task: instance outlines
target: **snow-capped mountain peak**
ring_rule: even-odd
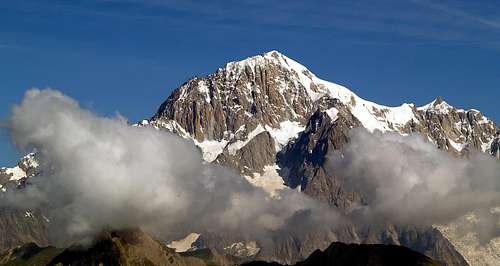
[[[0,167],[0,188],[4,193],[9,185],[10,186],[14,187],[18,185],[23,179],[34,176],[38,173],[38,162],[36,158],[36,153],[30,153],[21,158],[21,160],[13,167]]]
[[[239,61],[228,63],[225,70],[234,71],[240,73],[246,69],[254,69],[257,67],[265,67],[269,64],[275,64],[289,71],[294,76],[297,87],[304,88],[309,98],[312,102],[316,102],[323,97],[327,97],[333,99],[338,99],[343,103],[350,107],[353,113],[362,123],[369,130],[393,131],[403,126],[414,118],[414,104],[406,104],[396,107],[391,107],[377,104],[363,99],[347,88],[341,85],[318,78],[318,77],[303,65],[277,51],[271,51],[261,55],[255,56]]]
[[[271,51],[266,53],[250,57],[239,61],[229,62],[215,73],[203,78],[196,78],[187,82],[174,92],[160,108],[158,112],[147,124],[177,132],[182,136],[194,139],[196,144],[201,148],[207,160],[213,161],[229,146],[231,155],[235,155],[235,147],[241,148],[260,133],[281,130],[283,123],[294,124],[303,129],[310,114],[319,108],[327,110],[332,106],[324,106],[322,99],[337,99],[349,109],[353,116],[357,118],[367,130],[393,131],[404,134],[410,133],[409,125],[415,126],[419,124],[423,127],[423,113],[430,111],[444,114],[452,110],[463,113],[463,110],[454,108],[439,97],[432,102],[421,107],[406,103],[396,107],[390,107],[365,100],[344,86],[320,79],[303,65],[277,51]],[[278,150],[293,137],[296,133],[286,139],[273,137]],[[187,109],[195,114],[186,116]],[[484,123],[492,123],[486,118],[482,118]],[[237,121],[228,121],[229,117]]]
[[[241,60],[227,63],[224,68],[228,70],[243,70],[247,67],[254,68],[257,66],[263,67],[267,64],[273,64],[280,65],[290,70],[294,70],[298,73],[309,72],[307,68],[294,60],[275,50],[273,50],[268,52]],[[310,72],[309,75],[313,75]]]
[[[440,96],[439,96],[431,102],[418,108],[418,110],[423,111],[436,111],[442,113],[446,113],[451,109],[455,109],[457,108],[455,108],[449,104]],[[458,110],[463,111],[462,109],[457,109]]]
[[[359,125],[371,131],[394,132],[405,135],[414,132],[419,132],[441,148],[459,153],[472,147],[485,151],[490,148],[495,128],[494,123],[477,112],[454,108],[439,97],[429,104],[418,108],[413,104],[407,103],[394,107],[382,105],[363,99],[347,87],[321,79],[303,65],[277,51],[272,51],[229,63],[206,77],[193,78],[174,91],[151,119],[142,122],[140,125],[166,129],[192,140],[201,150],[205,161],[218,162],[238,169],[242,174],[250,177],[263,176],[267,169],[281,169],[276,164],[276,154],[304,131],[313,113],[320,110],[330,117],[331,123],[346,120],[357,120],[348,126]],[[278,182],[274,179],[268,180],[262,179],[273,186],[266,186],[275,188]],[[250,158],[250,154],[260,154],[259,158]],[[280,178],[275,170],[271,176]],[[259,185],[263,182],[252,182]]]

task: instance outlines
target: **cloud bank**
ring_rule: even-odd
[[[420,135],[401,136],[395,133],[370,133],[363,129],[352,129],[350,142],[342,153],[332,155],[327,165],[329,172],[345,177],[347,190],[363,192],[367,199],[367,205],[354,207],[350,215],[366,224],[388,221],[399,224],[412,224],[428,226],[448,223],[472,211],[481,217],[476,231],[484,241],[499,235],[499,216],[493,209],[500,206],[500,165],[497,160],[484,154],[477,153],[471,154],[469,158],[458,158],[438,149]]]
[[[335,212],[317,203],[296,191],[283,191],[278,199],[271,199],[266,192],[249,184],[245,179],[221,167],[203,163],[200,153],[192,143],[176,135],[150,128],[139,128],[128,125],[122,118],[103,118],[83,109],[72,99],[57,91],[32,89],[27,92],[21,104],[14,107],[9,122],[9,128],[14,143],[22,150],[36,149],[40,160],[41,176],[29,180],[32,184],[21,190],[7,192],[3,204],[47,210],[51,218],[50,229],[51,237],[57,240],[90,238],[104,229],[117,229],[133,227],[140,227],[157,235],[173,232],[232,232],[236,235],[252,235],[256,237],[267,232],[287,228],[287,221],[300,214],[308,213],[304,221],[314,228],[319,222],[329,224],[338,218]]]
[[[344,177],[346,189],[361,192],[367,199],[368,204],[356,206],[345,216],[297,191],[282,190],[278,198],[270,198],[266,192],[249,184],[244,178],[224,168],[203,162],[200,153],[192,142],[170,133],[149,128],[139,128],[128,125],[123,118],[104,118],[80,107],[77,102],[57,91],[33,89],[27,92],[21,104],[14,107],[8,125],[13,142],[22,150],[37,149],[42,175],[32,179],[26,189],[7,191],[0,204],[25,208],[42,208],[50,217],[50,236],[55,242],[79,239],[88,240],[103,230],[139,227],[158,236],[175,232],[177,236],[193,232],[208,232],[254,239],[265,238],[271,232],[305,232],[352,222],[367,225],[385,222],[426,226],[448,223],[472,211],[481,217],[476,230],[483,241],[499,236],[498,213],[491,209],[500,205],[500,164],[487,155],[474,154],[467,158],[456,158],[438,149],[418,135],[403,136],[396,134],[369,133],[363,129],[352,129],[350,141],[342,152],[331,156],[327,163],[329,173]]]

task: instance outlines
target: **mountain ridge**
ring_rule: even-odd
[[[161,243],[139,229],[127,229],[104,232],[90,244],[86,246],[74,246],[64,249],[49,247],[40,247],[32,243],[14,248],[0,255],[0,264],[5,265],[36,265],[40,266],[51,265],[147,265],[203,266],[210,265],[214,266],[247,265],[281,265],[276,263],[261,262],[257,261],[245,263],[236,258],[219,254],[216,250],[210,249],[178,253]],[[338,242],[333,242],[324,251],[316,250],[305,260],[295,265],[304,265],[409,265],[422,266],[441,265],[428,257],[404,247],[391,245],[357,244],[345,244]]]

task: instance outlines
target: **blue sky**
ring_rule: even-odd
[[[413,102],[421,106],[441,94],[450,104],[460,107],[478,109],[496,121],[500,121],[498,103],[500,92],[500,2],[487,0],[477,1],[384,0],[372,1],[282,1],[260,0],[197,1],[187,0],[100,0],[69,1],[18,0],[0,2],[0,117],[4,120],[8,115],[13,104],[18,103],[26,90],[32,87],[50,87],[58,89],[78,100],[83,106],[103,115],[111,116],[118,112],[133,122],[152,115],[172,90],[191,77],[209,74],[225,63],[271,50],[277,50],[307,66],[310,70],[322,78],[345,85],[362,97],[385,105],[398,105],[404,102]],[[16,161],[18,154],[9,142],[7,134],[3,130],[0,136],[0,165],[9,165]]]

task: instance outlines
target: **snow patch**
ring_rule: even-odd
[[[280,123],[280,128],[276,129],[266,125],[265,128],[270,134],[278,145],[277,144],[276,150],[278,151],[289,142],[292,138],[296,138],[300,132],[304,131],[305,127],[300,124],[299,122],[295,121],[284,121]]]
[[[436,99],[434,100],[433,101],[429,103],[424,105],[417,108],[418,111],[426,111],[432,108],[434,105],[436,101]]]
[[[208,104],[209,103],[211,102],[209,88],[204,80],[200,80],[198,83],[198,91],[205,96],[205,100]]]
[[[214,161],[217,157],[217,156],[223,152],[225,146],[227,145],[228,141],[226,140],[219,141],[213,140],[199,142],[195,139],[193,139],[195,145],[199,147],[202,151],[202,156],[205,161],[210,162]]]
[[[338,109],[334,108],[331,108],[325,111],[328,116],[329,116],[332,122],[336,121],[338,118],[338,113],[339,113]]]
[[[228,142],[227,140],[222,140],[218,141],[216,140],[212,140],[198,141],[189,134],[178,122],[174,120],[170,120],[166,121],[157,120],[149,123],[157,129],[164,128],[171,132],[177,132],[180,136],[184,138],[193,140],[194,144],[201,149],[203,159],[208,162],[211,162],[215,160],[219,154],[221,154]]]
[[[27,218],[34,218],[34,216],[32,212],[28,210],[29,211],[26,211],[24,216]]]
[[[257,187],[259,187],[270,194],[271,197],[279,197],[279,191],[287,188],[284,183],[283,178],[279,175],[278,170],[280,170],[279,166],[275,165],[269,165],[264,167],[264,173],[262,174],[258,173],[254,173],[253,176],[245,176],[248,182]]]
[[[32,152],[23,157],[23,162],[24,160],[25,164],[26,167],[37,168],[39,165],[38,161],[35,158],[35,154],[36,153]]]
[[[381,105],[362,99],[346,87],[327,81],[320,79],[313,75],[313,82],[321,89],[321,93],[328,96],[333,99],[335,98],[339,100],[350,108],[351,112],[363,125],[367,129],[372,132],[375,130],[379,130],[383,132],[388,131],[396,131],[410,121],[413,120],[417,121],[416,117],[415,117],[412,104],[406,104],[396,107],[390,107]]]
[[[446,114],[450,112],[448,111],[455,109],[454,107],[450,105],[446,102],[442,100],[441,99],[439,103],[437,103],[437,99],[436,99],[431,102],[423,106],[417,108],[417,110],[422,111],[430,111],[435,112],[441,114]],[[465,110],[461,109],[456,109],[457,112],[465,112]],[[472,109],[470,110],[475,110],[473,109]]]
[[[461,152],[465,146],[465,142],[464,144],[460,143],[458,143],[450,139],[448,139],[448,141],[453,148],[458,151]]]
[[[155,129],[165,128],[171,132],[177,132],[181,137],[186,138],[191,138],[190,134],[176,121],[175,120],[171,120],[165,121],[160,120],[156,121],[152,121],[152,123]]]
[[[11,168],[5,168],[5,173],[11,176],[9,180],[12,181],[17,181],[23,178],[27,177],[27,175],[25,171],[21,168],[18,166]]]
[[[241,242],[237,242],[232,244],[231,245],[224,248],[224,251],[233,255],[241,258],[252,257],[256,255],[257,255],[260,250],[260,249],[255,241],[251,241],[245,243]]]
[[[489,141],[485,142],[484,141],[481,145],[481,148],[482,152],[486,152],[492,149],[491,148],[491,147],[493,143],[494,140],[495,142],[495,138],[493,137],[491,137]]]
[[[227,147],[230,155],[235,155],[237,151],[243,147],[249,142],[256,136],[261,133],[265,131],[264,127],[260,124],[255,128],[255,129],[250,132],[245,140],[237,140],[237,141],[230,144]]]
[[[193,245],[199,238],[201,234],[195,233],[190,233],[190,234],[185,237],[185,238],[175,241],[170,242],[167,246],[167,247],[175,249],[176,252],[181,252],[192,251],[196,249]]]

